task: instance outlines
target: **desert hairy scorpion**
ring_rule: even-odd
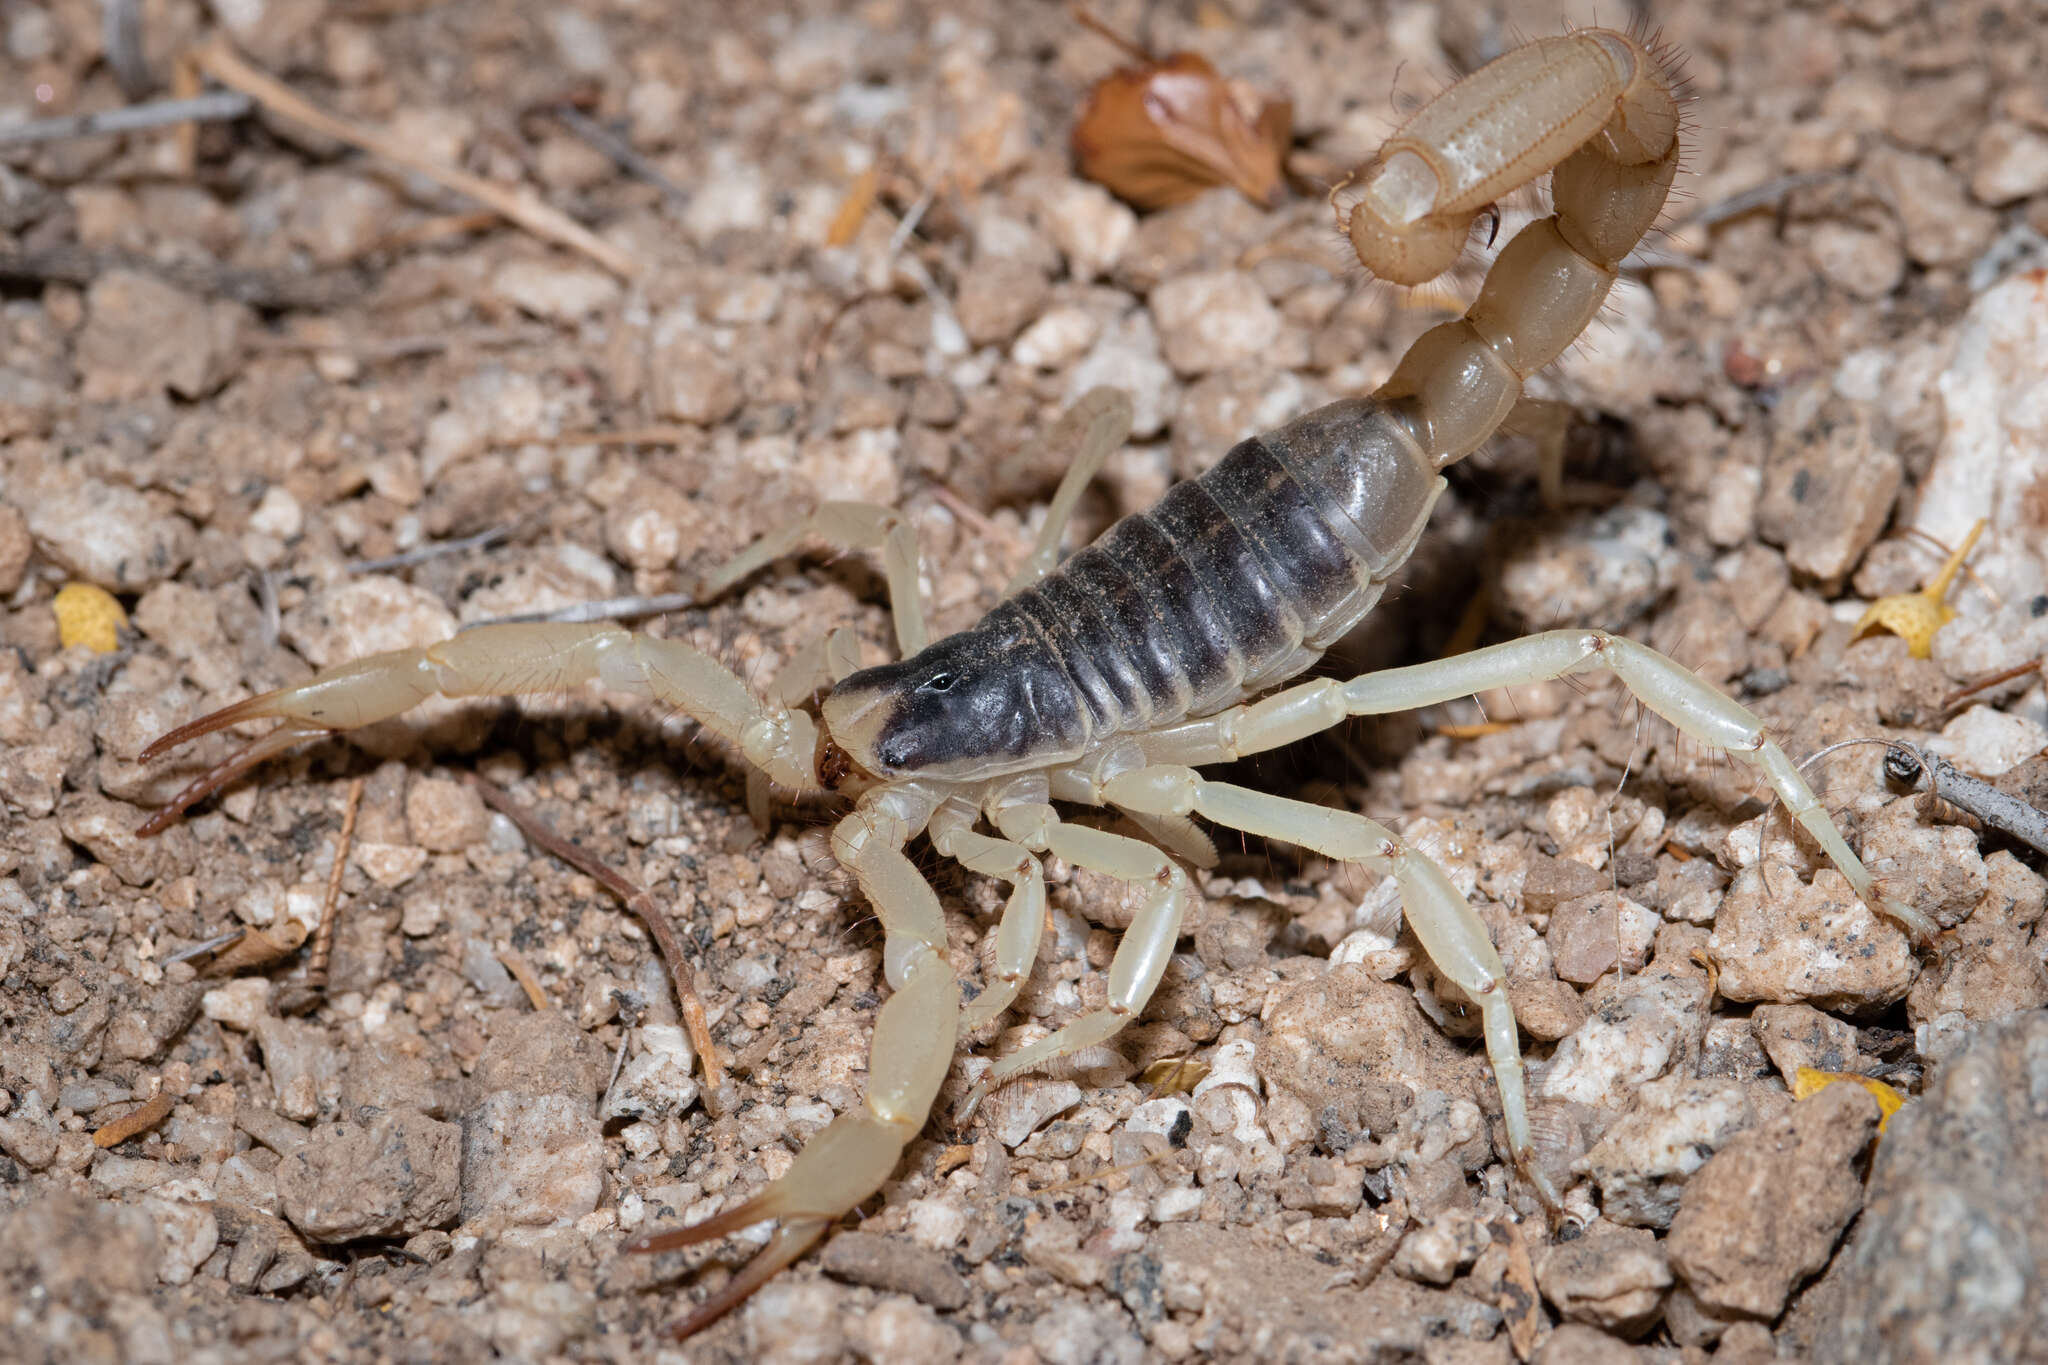
[[[593,680],[682,711],[735,747],[761,776],[793,791],[834,790],[853,802],[831,833],[832,850],[880,917],[888,995],[876,1018],[865,1099],[816,1135],[785,1174],[744,1202],[690,1227],[639,1236],[628,1249],[646,1252],[703,1242],[771,1218],[780,1224],[763,1251],[674,1329],[687,1336],[735,1306],[882,1186],[929,1115],[963,1034],[1005,1013],[1032,969],[1046,916],[1045,854],[1141,887],[1145,901],[1113,957],[1104,1005],[996,1062],[972,1089],[967,1108],[1012,1077],[1108,1040],[1146,1008],[1180,934],[1193,865],[1216,857],[1195,818],[1359,863],[1396,880],[1408,923],[1434,965],[1479,1008],[1512,1156],[1549,1205],[1558,1195],[1534,1165],[1520,1051],[1502,963],[1481,919],[1431,859],[1367,817],[1204,778],[1200,768],[1285,745],[1349,718],[1421,707],[1493,688],[1605,669],[1690,739],[1754,765],[1861,897],[1926,936],[1925,918],[1875,894],[1870,876],[1786,755],[1751,713],[1658,652],[1601,630],[1554,630],[1433,662],[1356,677],[1289,683],[1365,617],[1417,544],[1449,466],[1486,442],[1521,399],[1524,380],[1569,347],[1599,312],[1622,261],[1658,220],[1682,152],[1678,97],[1665,64],[1636,36],[1596,27],[1533,42],[1460,79],[1419,109],[1358,175],[1342,225],[1366,269],[1397,284],[1421,284],[1455,263],[1479,214],[1549,170],[1555,213],[1522,229],[1502,250],[1468,312],[1423,334],[1376,393],[1338,401],[1237,446],[1211,469],[1062,562],[1059,539],[1082,491],[1129,429],[1129,400],[1107,389],[1084,396],[1060,429],[1081,451],[1057,492],[1040,541],[1002,603],[972,628],[928,644],[917,584],[917,546],[898,512],[832,502],[747,550],[707,585],[715,592],[810,541],[882,552],[902,660],[858,670],[845,643],[816,652],[765,701],[705,652],[606,623],[481,626],[438,645],[365,658],[215,712],[157,739],[145,759],[248,719],[278,717],[281,726],[199,778],[149,823],[156,830],[246,769],[305,740],[391,717],[429,698],[550,692]],[[949,963],[940,902],[904,849],[921,835],[942,855],[1010,886],[982,990],[969,1002]],[[1062,821],[1055,802],[1121,810],[1148,840]],[[796,705],[823,685],[816,717]]]

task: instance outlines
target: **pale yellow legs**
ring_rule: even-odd
[[[881,1187],[900,1162],[904,1148],[922,1127],[953,1060],[960,1012],[960,988],[946,960],[943,916],[937,898],[901,848],[931,817],[936,798],[914,784],[874,791],[834,828],[833,848],[842,865],[852,872],[885,928],[884,975],[893,991],[878,1013],[871,1046],[869,1078],[861,1108],[837,1117],[805,1146],[787,1172],[749,1200],[690,1227],[644,1235],[626,1244],[625,1251],[656,1252],[711,1240],[772,1217],[781,1221],[773,1239],[734,1278],[670,1330],[685,1338],[728,1311],[810,1247],[835,1221]]]

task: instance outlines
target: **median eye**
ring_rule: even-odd
[[[934,674],[923,682],[921,690],[936,692],[945,692],[951,689],[956,681],[956,674],[942,671]]]

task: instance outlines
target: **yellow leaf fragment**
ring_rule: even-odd
[[[1952,584],[1987,523],[1980,518],[1962,544],[1946,562],[1934,580],[1918,592],[1886,596],[1872,603],[1858,622],[1852,640],[1872,632],[1889,632],[1907,640],[1910,656],[1921,659],[1930,658],[1933,639],[1943,625],[1957,614],[1944,600]]]
[[[1894,1088],[1879,1080],[1851,1073],[1826,1072],[1802,1065],[1796,1068],[1792,1092],[1796,1100],[1807,1099],[1834,1083],[1845,1082],[1861,1086],[1874,1096],[1880,1108],[1879,1133],[1883,1134],[1891,1116],[1904,1106],[1907,1098]]]
[[[1163,1095],[1189,1092],[1209,1074],[1210,1069],[1208,1065],[1189,1057],[1159,1059],[1148,1065],[1140,1074],[1140,1082],[1154,1087]]]
[[[113,653],[118,647],[117,631],[128,622],[125,612],[115,597],[104,589],[88,583],[74,582],[66,585],[55,596],[53,607],[58,626],[61,646],[66,647],[82,643],[96,654]]]

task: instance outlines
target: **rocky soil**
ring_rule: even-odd
[[[1088,535],[1297,411],[1375,386],[1452,301],[1365,280],[1319,193],[1441,82],[1530,36],[1625,14],[1578,4],[1102,3],[1108,24],[1294,102],[1296,195],[1267,210],[1225,189],[1143,216],[1074,176],[1066,141],[1086,89],[1124,59],[1059,5],[927,0],[756,6],[286,0],[144,4],[113,49],[97,3],[0,4],[0,1311],[16,1358],[55,1361],[996,1361],[1991,1362],[2048,1355],[2048,978],[2041,854],[1884,775],[1879,745],[1834,751],[1808,775],[1884,887],[1945,930],[1922,948],[1859,902],[1747,770],[1681,739],[1607,683],[1544,684],[1355,727],[1231,777],[1375,816],[1436,856],[1479,908],[1509,965],[1546,1169],[1574,1215],[1555,1229],[1510,1166],[1475,1021],[1402,932],[1391,885],[1284,847],[1232,843],[1141,1023],[958,1123],[952,1112],[980,1067],[1101,1001],[1125,890],[1055,861],[1051,933],[1017,1008],[973,1040],[897,1176],[820,1250],[686,1345],[660,1335],[765,1235],[654,1258],[620,1255],[626,1237],[730,1207],[860,1096],[881,983],[879,932],[824,847],[829,805],[779,809],[764,835],[730,758],[678,717],[598,693],[448,705],[271,764],[153,840],[135,826],[235,740],[141,765],[144,744],[195,715],[365,653],[439,640],[464,625],[620,596],[686,592],[725,557],[824,498],[900,505],[917,529],[934,626],[956,630],[988,608],[1040,525],[1064,456],[1030,441],[1093,385],[1129,390],[1137,428],[1079,512]],[[2047,806],[2048,695],[2035,672],[1958,701],[1958,686],[2047,653],[2048,15],[2027,2],[1649,5],[1691,82],[1691,147],[1668,232],[1644,244],[1599,326],[1536,386],[1573,409],[1567,511],[1539,498],[1532,441],[1512,435],[1459,469],[1403,585],[1332,670],[1435,658],[1464,618],[1490,640],[1567,622],[1628,630],[1755,708],[1796,760],[1846,738],[1906,741]],[[562,247],[273,111],[201,127],[23,142],[12,124],[165,95],[180,53],[220,37],[312,102],[588,226],[601,252]],[[872,662],[892,647],[880,574],[861,558],[807,556],[646,626],[713,650],[758,686],[826,628],[851,625]],[[653,893],[682,933],[727,1078],[709,1089],[650,938],[626,908],[487,808],[464,774],[480,773]],[[1929,658],[1855,626],[1871,601],[1921,586],[1980,515],[1991,523]],[[969,982],[1005,893],[920,849]],[[58,590],[99,586],[124,613],[108,653],[60,635]],[[237,966],[254,941],[307,939],[338,886],[325,987],[304,980],[312,948]],[[1796,1089],[1804,1068],[1883,1082]]]

